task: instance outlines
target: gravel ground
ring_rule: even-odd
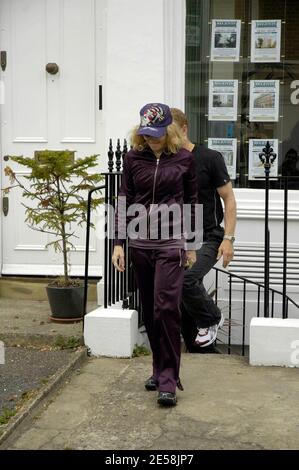
[[[65,365],[69,362],[72,351],[68,350],[50,350],[45,348],[41,349],[30,349],[18,347],[5,347],[5,364],[0,366],[0,416],[5,408],[12,409],[20,398],[27,392],[41,387],[46,381],[52,375],[61,367]]]

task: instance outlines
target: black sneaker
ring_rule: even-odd
[[[158,397],[158,401],[157,399],[158,404],[165,406],[175,406],[177,403],[177,398],[175,393],[169,392],[159,392]]]
[[[145,389],[149,391],[156,391],[157,389],[158,384],[156,379],[152,376],[146,380],[144,386],[145,384]]]

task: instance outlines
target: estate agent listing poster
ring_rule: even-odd
[[[236,179],[236,171],[237,149],[237,138],[208,138],[208,147],[221,153],[224,158],[229,175],[232,180]]]
[[[213,80],[209,80],[209,106],[208,119],[211,121],[237,121],[237,109],[238,87],[238,80],[215,80],[211,79]]]
[[[273,149],[273,152],[277,155],[271,167],[270,172],[270,177],[276,177],[278,173],[278,164],[277,166],[278,158],[278,139],[267,140],[263,139],[249,139],[249,156],[248,161],[249,159],[248,180],[254,180],[257,176],[261,177],[265,176],[265,172],[263,164],[259,158],[259,154],[262,153],[263,149],[266,145],[268,140],[270,145]]]
[[[280,62],[281,36],[281,20],[253,20],[251,28],[251,62]]]
[[[241,20],[225,20],[214,19],[212,22],[211,49],[211,61],[239,61],[240,47],[240,42]]]
[[[250,80],[250,101],[249,120],[261,122],[261,121],[276,122],[278,121],[279,113],[279,80]]]

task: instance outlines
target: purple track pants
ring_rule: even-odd
[[[184,250],[177,248],[145,249],[131,248],[131,258],[137,283],[140,293],[143,311],[145,327],[147,332],[153,355],[153,376],[158,382],[158,390],[161,391],[174,393],[179,379],[179,374],[181,351],[181,340],[180,336],[181,320],[180,305],[184,274]]]

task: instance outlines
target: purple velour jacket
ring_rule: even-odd
[[[175,154],[162,153],[158,161],[150,149],[145,151],[130,150],[124,158],[123,167],[122,183],[119,191],[115,222],[115,236],[114,245],[122,245],[127,236],[128,228],[132,226],[137,229],[128,233],[130,247],[154,249],[162,246],[184,248],[186,239],[192,238],[191,233],[195,226],[195,208],[198,196],[195,160],[193,154],[185,149],[181,149]],[[190,214],[190,231],[186,230],[183,220],[185,216],[183,208],[188,203]],[[163,226],[166,230],[168,225],[169,231],[169,238],[163,237]],[[170,217],[165,212],[170,208],[176,209]],[[157,231],[152,221],[160,219]]]

